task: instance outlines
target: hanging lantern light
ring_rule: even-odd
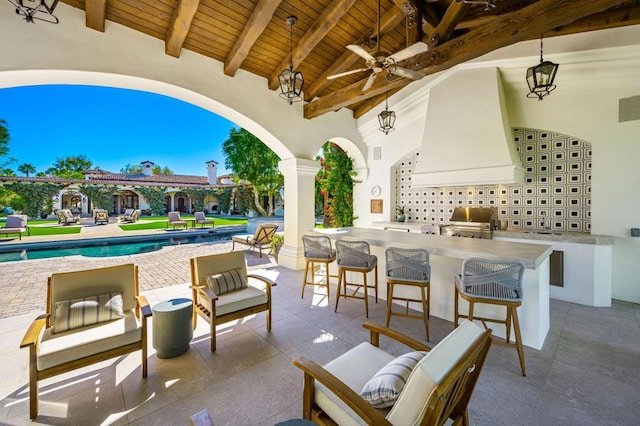
[[[379,130],[388,135],[391,132],[395,130],[394,126],[396,118],[396,115],[394,111],[388,111],[388,98],[385,94],[385,110],[379,113],[378,118],[380,126]]]
[[[528,68],[526,76],[527,83],[530,91],[526,96],[530,98],[536,98],[543,101],[543,97],[547,95],[556,88],[554,81],[559,65],[551,62],[543,60],[543,45],[542,36],[541,34],[540,43],[540,63],[536,66]]]
[[[286,21],[290,28],[290,63],[289,67],[281,72],[279,76],[280,89],[281,89],[280,97],[286,100],[290,105],[294,102],[302,101],[302,97],[301,95],[304,83],[304,80],[301,72],[293,70],[293,26],[297,23],[297,18],[294,16],[289,16]]]
[[[15,8],[16,14],[24,16],[25,21],[28,22],[35,23],[35,20],[40,20],[46,22],[57,24],[59,21],[57,17],[53,15],[53,13],[59,1],[60,0],[8,0]]]

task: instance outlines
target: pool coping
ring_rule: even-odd
[[[178,237],[186,237],[210,235],[231,235],[244,233],[247,228],[243,226],[233,225],[210,229],[205,228],[197,230],[169,230],[161,233],[153,234],[142,234],[122,236],[106,236],[86,238],[81,238],[15,243],[4,245],[0,245],[0,254],[9,253],[24,250],[34,250],[54,248],[91,246],[92,245],[99,244],[105,240],[119,244],[132,242],[167,240]]]

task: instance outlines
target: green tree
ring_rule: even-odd
[[[11,176],[15,176],[15,172],[9,167],[10,164],[16,162],[16,159],[10,157],[5,160],[1,159],[9,154],[9,143],[11,139],[10,136],[6,121],[0,119],[0,175]]]
[[[92,208],[95,209],[103,209],[112,212],[114,196],[117,190],[118,189],[114,186],[109,187],[90,185],[80,185],[80,192],[86,195],[91,200]]]
[[[204,203],[205,196],[211,194],[215,194],[214,190],[195,188],[181,188],[181,191],[188,195],[190,197],[193,211],[195,212],[199,211],[203,211],[205,206]]]
[[[217,191],[216,195],[218,200],[218,206],[220,213],[228,213],[231,207],[231,202],[233,195],[233,189],[229,188],[225,188]]]
[[[166,188],[162,187],[135,187],[134,189],[143,196],[149,205],[150,210],[152,215],[164,215],[166,208]]]
[[[352,226],[355,219],[353,208],[353,190],[354,184],[358,182],[355,178],[356,173],[353,169],[353,162],[348,156],[338,145],[328,142],[323,147],[323,159],[321,159],[321,169],[318,173],[316,179],[325,200],[325,226],[338,227],[345,227]]]
[[[77,156],[67,156],[65,159],[57,158],[53,165],[46,170],[45,173],[50,176],[54,176],[73,179],[84,179],[83,171],[89,170],[93,167],[93,163],[84,155],[79,155]]]
[[[52,199],[65,185],[59,184],[42,183],[20,182],[16,182],[5,185],[7,189],[18,195],[11,200],[11,207],[26,214],[30,217],[38,217],[41,211],[46,211],[47,201]]]
[[[223,151],[225,155],[225,167],[233,171],[238,183],[244,181],[252,187],[253,195],[253,203],[257,211],[263,216],[272,216],[274,212],[274,199],[284,182],[284,177],[278,172],[278,165],[279,157],[261,141],[245,129],[239,129],[231,128],[228,140],[223,142]],[[268,196],[268,210],[263,209],[261,202],[261,196]]]
[[[36,167],[29,163],[23,163],[17,168],[18,172],[25,174],[26,177],[30,177],[28,176],[36,172]]]
[[[142,165],[134,165],[126,164],[120,171],[121,173],[130,174],[139,174],[143,173],[143,169]],[[156,164],[152,169],[152,173],[155,175],[173,175],[174,173],[166,166],[163,167]]]

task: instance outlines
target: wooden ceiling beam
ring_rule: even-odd
[[[276,90],[279,86],[279,81],[278,77],[282,70],[289,67],[290,59],[295,69],[308,56],[315,47],[333,28],[348,11],[357,0],[333,0],[309,29],[294,48],[291,59],[288,53],[280,64],[275,70],[269,79],[269,90]]]
[[[349,50],[346,50],[341,57],[328,68],[310,85],[308,89],[304,90],[304,96],[306,101],[310,101],[333,82],[326,77],[345,71],[361,57]],[[381,17],[380,30],[382,36],[393,29],[405,19],[404,13],[399,8],[393,8]],[[375,29],[371,37],[374,40],[377,36],[377,29]]]
[[[101,32],[105,32],[106,6],[107,0],[86,0],[85,4],[86,22],[86,26],[90,28]]]
[[[276,10],[279,6],[282,0],[260,0],[238,38],[226,59],[224,65],[224,74],[233,77],[244,61],[255,43],[270,22]]]
[[[468,61],[500,48],[525,40],[538,37],[541,32],[550,31],[557,27],[571,24],[579,19],[602,12],[625,2],[621,0],[584,0],[578,3],[571,0],[539,0],[539,1],[519,10],[506,14],[499,19],[479,27],[438,47],[439,60],[419,70],[427,75],[450,68],[458,64]],[[310,119],[373,97],[388,90],[404,86],[412,81],[404,79],[389,82],[384,78],[378,78],[372,87],[365,93],[361,90],[367,79],[359,81],[326,96],[304,105],[304,117]]]
[[[169,26],[165,40],[165,54],[178,58],[185,40],[189,32],[193,18],[199,6],[200,0],[179,0],[172,16],[171,22]]]
[[[432,49],[437,44],[448,41],[457,25],[467,13],[470,7],[467,3],[454,1],[450,4],[445,13],[445,14],[428,39],[433,43],[429,45]]]

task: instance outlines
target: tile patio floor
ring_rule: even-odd
[[[186,246],[173,246],[154,253],[124,257],[95,259],[75,257],[0,264],[0,361],[4,368],[0,369],[0,424],[143,425],[186,425],[190,415],[207,407],[217,425],[269,425],[301,415],[302,373],[290,362],[300,354],[322,364],[369,337],[360,325],[365,321],[362,301],[341,301],[338,313],[333,312],[333,295],[329,306],[319,289],[315,295],[308,287],[304,299],[300,298],[301,271],[293,271],[277,266],[271,258],[260,259],[257,254],[248,252],[246,256],[251,269],[271,275],[279,281],[273,295],[273,330],[267,333],[263,314],[218,329],[218,352],[210,353],[207,327],[200,321],[189,351],[174,359],[158,359],[150,343],[149,374],[146,380],[141,379],[139,352],[40,382],[40,415],[34,423],[28,417],[27,351],[19,349],[19,343],[28,325],[42,310],[46,278],[51,272],[134,262],[140,266],[141,289],[152,304],[173,297],[190,295],[186,283],[189,279],[188,258],[198,255],[230,250],[231,243],[205,243]],[[528,377],[521,377],[515,349],[493,346],[471,402],[470,422],[475,425],[636,425],[640,420],[640,305],[614,301],[612,308],[594,308],[551,300],[551,329],[542,351],[525,348]],[[417,338],[424,338],[420,321],[394,317],[391,326]],[[452,330],[451,322],[432,317],[430,321],[432,344],[436,343]],[[384,322],[384,303],[370,303],[370,320]],[[402,347],[392,346],[388,350],[400,354]]]

